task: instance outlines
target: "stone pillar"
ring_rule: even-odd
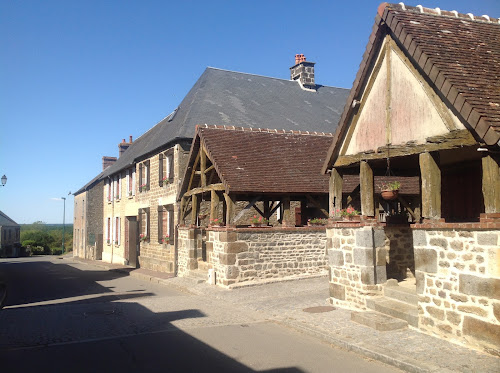
[[[342,198],[343,182],[343,178],[336,168],[332,168],[329,181],[329,212],[330,216],[336,216],[336,217],[340,216],[340,212],[336,211],[342,209]]]
[[[437,161],[438,155],[429,153],[421,153],[419,156],[420,170],[421,174],[422,208],[422,217],[428,219],[441,219],[441,172]]]
[[[374,199],[374,184],[373,171],[367,161],[360,161],[360,185],[361,207],[361,211],[362,215],[371,217],[375,216]]]
[[[484,201],[485,209],[485,213],[500,213],[500,169],[499,165],[495,159],[488,155],[488,156],[482,158],[482,190]]]
[[[232,195],[225,193],[224,192],[224,197],[226,209],[226,226],[234,226],[235,207],[235,197]]]
[[[193,194],[191,197],[192,202],[191,205],[192,212],[191,213],[191,224],[192,226],[196,226],[197,221],[198,209],[199,204],[198,197],[197,195]]]
[[[211,202],[210,217],[210,221],[212,221],[218,218],[218,213],[219,197],[218,193],[214,190],[211,190]]]

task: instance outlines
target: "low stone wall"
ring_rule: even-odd
[[[419,229],[413,231],[417,281],[417,292],[419,296],[419,328],[430,334],[445,338],[457,340],[463,343],[482,349],[500,356],[500,231],[496,230],[473,231],[465,229],[435,229],[427,230]]]
[[[142,268],[154,271],[172,273],[174,272],[174,246],[170,244],[141,243],[139,261],[139,266]]]
[[[366,299],[382,294],[392,259],[396,262],[396,273],[402,274],[404,270],[415,273],[418,298],[419,329],[429,334],[449,339],[500,356],[500,229],[463,228],[445,224],[441,227],[395,227],[373,224],[351,223],[347,224],[335,223],[327,227],[327,246],[330,269],[330,303],[353,309],[366,309]],[[414,255],[414,264],[410,263]]]
[[[325,227],[316,228],[308,227],[306,228],[246,228],[223,231],[212,230],[208,232],[208,239],[213,251],[212,258],[218,285],[232,287],[246,283],[266,282],[278,279],[298,278],[308,276],[326,274],[327,261],[324,248],[326,240]]]

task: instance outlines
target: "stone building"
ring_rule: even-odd
[[[324,247],[326,239],[324,225],[308,226],[307,221],[314,218],[326,223],[328,216],[328,178],[320,173],[326,152],[331,142],[332,134],[324,133],[205,125],[197,127],[179,197],[181,206],[178,245],[179,276],[195,276],[206,280],[210,269],[213,282],[220,286],[233,287],[246,284],[326,274],[326,260]]]
[[[20,255],[20,226],[15,221],[10,218],[4,213],[0,210],[0,257],[16,257]]]
[[[498,19],[425,8],[383,3],[378,10],[373,31],[322,171],[330,174],[330,193],[333,213],[347,205],[340,197],[344,178],[348,175],[359,175],[361,220],[346,222],[332,219],[327,229],[327,245],[330,268],[330,300],[334,304],[361,310],[372,309],[407,321],[409,325],[430,334],[500,355],[500,170],[499,166],[500,114],[500,25]],[[381,199],[379,186],[373,180],[387,174],[397,179],[418,178],[420,186],[418,198],[412,200],[400,195],[390,202]],[[381,215],[393,218],[381,221]],[[354,318],[366,320],[360,313]]]
[[[291,81],[211,68],[207,68],[180,104],[178,108],[143,135],[128,144],[127,148],[99,178],[103,183],[101,233],[103,237],[102,261],[131,265],[159,271],[176,272],[177,228],[180,205],[176,199],[179,191],[196,125],[201,124],[257,127],[264,122],[268,128],[324,132],[338,122],[340,109],[345,103],[348,91],[344,89],[317,85],[314,80],[314,63],[307,62],[307,69],[300,69],[306,62],[302,56],[291,69]]]

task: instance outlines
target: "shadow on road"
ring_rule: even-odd
[[[49,261],[2,261],[0,265],[0,270],[14,293],[9,293],[6,304],[13,306],[59,299],[62,303],[2,309],[0,315],[0,370],[8,372],[231,372],[274,372],[301,373],[300,369],[290,367],[268,370],[255,370],[199,340],[172,324],[181,320],[207,317],[198,309],[187,309],[170,312],[154,312],[132,299],[139,297],[152,297],[156,295],[150,292],[113,295],[109,289],[95,282],[125,276],[115,272],[101,271],[85,271],[63,264],[56,264]],[[79,296],[88,298],[80,300],[70,300]]]

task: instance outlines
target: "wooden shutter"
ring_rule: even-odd
[[[159,174],[159,185],[160,187],[163,186],[163,180],[162,182],[163,176],[163,167],[164,157],[163,153],[160,153],[159,156],[159,168],[158,166]]]
[[[150,209],[149,207],[145,209],[146,211],[146,228],[147,226],[146,232],[146,236],[149,237],[148,242],[149,242],[151,238],[150,235]]]
[[[143,213],[144,215],[143,209],[139,209],[138,229],[139,237],[142,232],[143,234],[142,230],[143,224]]]
[[[162,243],[163,233],[163,217],[164,219],[163,212],[163,206],[158,206],[158,210],[157,208],[158,214],[158,220],[157,218],[158,226],[158,242],[161,243]]]
[[[174,212],[172,207],[167,211],[168,217],[168,226],[169,242],[170,244],[174,244]]]
[[[136,183],[136,174],[135,167],[132,171],[132,184],[131,188],[132,192],[132,195],[135,196],[136,192],[135,193]]]
[[[143,166],[142,162],[139,166],[139,191],[142,192],[142,188],[141,187],[143,184]]]
[[[147,182],[146,190],[150,191],[150,163],[148,160],[146,163],[146,184]]]
[[[167,167],[167,172],[168,178],[170,181],[174,178],[173,161],[173,154],[169,154],[168,156]]]

